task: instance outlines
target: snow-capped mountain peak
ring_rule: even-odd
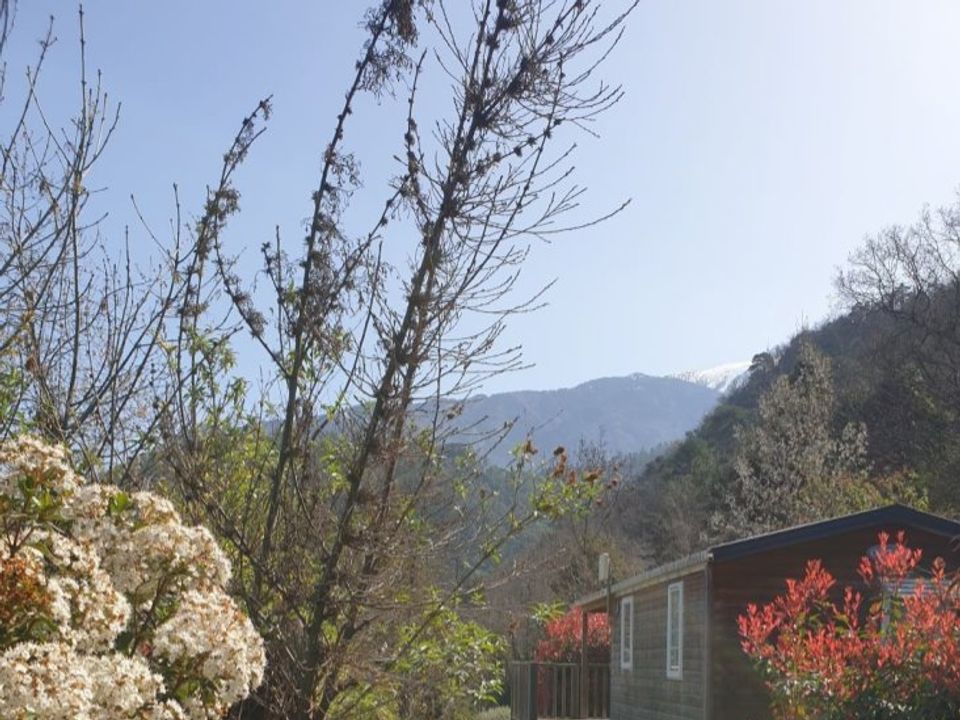
[[[679,379],[711,388],[723,394],[727,393],[739,387],[746,381],[751,361],[729,363],[706,369],[681,372],[670,376]]]

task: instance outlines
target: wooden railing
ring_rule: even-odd
[[[589,663],[584,666],[585,677],[582,673],[580,664],[570,663],[551,663],[515,662],[510,664],[509,675],[511,706],[511,720],[540,720],[548,718],[609,718],[610,678],[609,664]]]

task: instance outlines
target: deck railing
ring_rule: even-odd
[[[581,673],[581,665],[576,663],[555,663],[513,662],[510,666],[509,674],[511,705],[511,720],[541,720],[549,718],[609,718],[610,680],[609,664],[589,663],[584,666],[585,677]]]

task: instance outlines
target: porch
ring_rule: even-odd
[[[610,686],[610,672],[609,663],[542,663],[530,661],[510,663],[509,678],[511,705],[511,720],[579,719],[588,718],[597,720],[609,718]]]

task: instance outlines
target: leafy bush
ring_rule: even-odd
[[[862,560],[858,572],[871,591],[867,607],[863,594],[846,587],[840,599],[835,590],[836,581],[817,559],[809,562],[803,579],[787,581],[787,592],[762,608],[751,604],[738,621],[743,650],[757,663],[771,692],[773,716],[781,720],[836,720],[957,717],[960,707],[960,595],[956,577],[948,577],[942,558],[933,560],[928,578],[918,578],[922,550],[907,547],[901,532],[893,544],[885,533],[880,535],[878,548]]]
[[[502,659],[505,651],[504,640],[476,623],[462,618],[457,610],[437,604],[427,604],[420,615],[412,617],[399,627],[383,632],[378,651],[393,647],[397,661],[388,665],[378,656],[370,665],[353,667],[350,687],[341,692],[326,715],[333,720],[354,720],[358,718],[375,718],[379,720],[405,720],[409,718],[427,718],[449,720],[474,720],[478,709],[495,703],[503,691],[503,675]]]

